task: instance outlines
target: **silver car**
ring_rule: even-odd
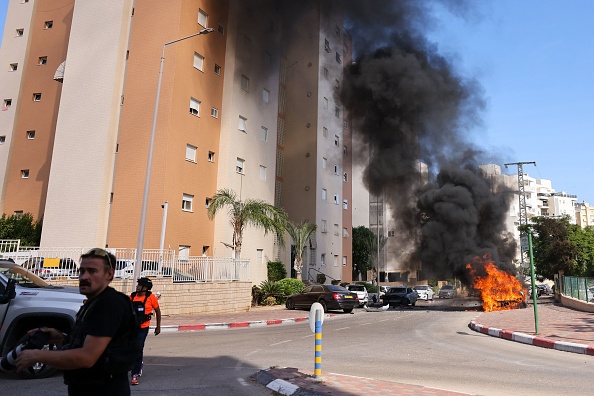
[[[452,298],[456,297],[457,293],[456,288],[452,285],[443,285],[438,294],[439,299],[440,298]]]

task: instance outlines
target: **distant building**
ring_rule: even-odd
[[[585,202],[575,203],[575,212],[576,224],[580,225],[583,228],[590,226],[590,227],[594,227],[594,207],[589,205],[589,203]]]

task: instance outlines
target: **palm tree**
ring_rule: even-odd
[[[236,258],[240,258],[243,235],[244,230],[247,225],[251,225],[255,227],[264,229],[265,234],[271,231],[275,232],[281,244],[284,244],[284,233],[287,221],[286,214],[283,210],[278,208],[259,199],[247,199],[244,201],[237,199],[236,193],[229,189],[221,189],[216,192],[211,201],[208,210],[208,217],[212,220],[221,208],[228,207],[228,212],[233,230],[233,245],[236,254]]]
[[[307,220],[299,224],[288,221],[286,230],[292,239],[295,247],[295,256],[293,268],[295,269],[297,279],[301,278],[303,263],[303,257],[304,251],[309,241],[316,230],[316,224],[310,224]]]

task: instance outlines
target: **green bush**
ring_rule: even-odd
[[[287,272],[285,266],[282,262],[273,261],[269,261],[267,265],[268,273],[268,280],[274,282],[278,281],[287,277]]]
[[[269,296],[274,298],[276,303],[280,303],[284,299],[285,295],[282,285],[277,282],[268,281],[264,281],[259,285],[259,289],[261,293],[262,297],[261,301],[265,301],[268,306],[270,301]]]
[[[276,283],[280,284],[284,291],[285,296],[289,296],[289,295],[301,292],[305,287],[305,285],[302,280],[290,278],[285,278],[280,280]]]
[[[316,278],[316,282],[319,284],[324,284],[326,280],[326,275],[322,273],[321,274],[317,274]]]

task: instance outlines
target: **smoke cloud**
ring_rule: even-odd
[[[364,182],[371,194],[382,197],[392,210],[398,246],[396,251],[406,252],[397,257],[401,268],[417,268],[420,261],[424,277],[447,278],[467,274],[463,267],[475,257],[488,253],[500,268],[515,273],[511,260],[514,256],[515,242],[505,231],[505,219],[512,195],[509,190],[492,182],[480,170],[479,166],[488,156],[469,142],[468,133],[480,123],[485,104],[481,85],[473,79],[460,75],[450,60],[439,53],[437,45],[428,41],[424,34],[436,21],[431,7],[437,3],[401,0],[386,2],[343,2],[348,18],[348,30],[352,35],[356,60],[346,71],[340,99],[353,120],[353,130],[358,143],[354,146],[356,160],[365,161]],[[466,1],[444,1],[438,3],[457,15],[474,15]]]

